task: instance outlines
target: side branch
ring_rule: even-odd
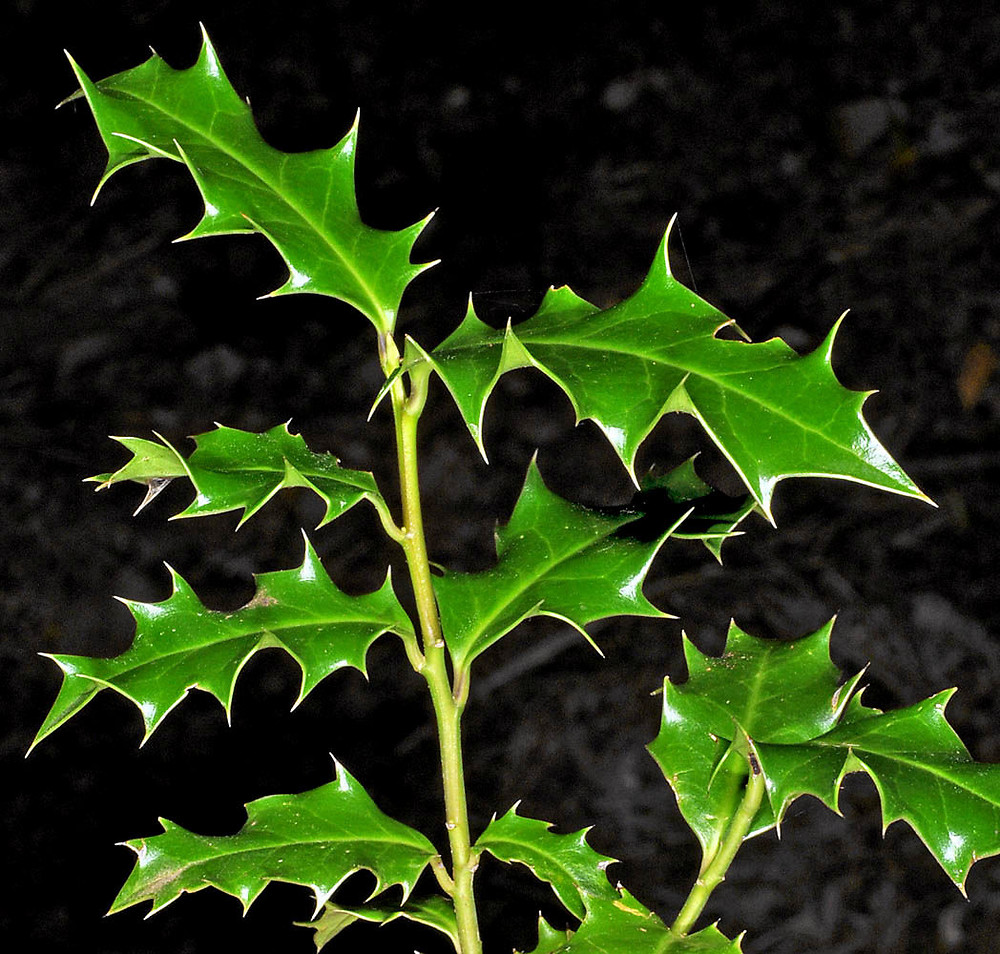
[[[731,819],[725,835],[714,858],[699,876],[675,921],[671,927],[672,933],[683,937],[691,930],[713,891],[721,883],[744,840],[760,807],[765,791],[765,780],[759,764],[752,740],[746,739],[749,746],[747,757],[750,770],[743,796]]]

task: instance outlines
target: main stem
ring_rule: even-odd
[[[428,374],[418,372],[410,374],[410,389],[408,394],[401,375],[393,382],[390,392],[394,415],[403,515],[403,547],[415,598],[421,634],[423,658],[417,662],[417,668],[428,684],[437,722],[444,794],[446,822],[452,866],[450,881],[439,878],[452,896],[458,928],[459,954],[482,954],[473,886],[474,873],[478,865],[478,854],[472,850],[469,826],[461,740],[461,718],[467,697],[467,686],[456,694],[450,679],[423,528],[417,456],[417,425],[426,398]],[[383,363],[388,375],[399,356],[390,337],[382,350]]]

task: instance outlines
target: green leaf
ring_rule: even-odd
[[[769,782],[769,796],[779,819],[799,791],[815,794],[835,810],[842,777],[851,771],[863,771],[871,777],[880,795],[884,829],[895,821],[904,821],[913,828],[951,879],[962,891],[971,866],[982,858],[1000,854],[1000,765],[975,762],[948,722],[944,710],[955,689],[949,689],[909,707],[887,713],[862,707],[859,700],[850,718],[828,734],[799,746],[780,747],[765,745],[759,747],[761,765]]]
[[[587,829],[564,835],[552,833],[550,823],[518,815],[516,803],[502,818],[494,817],[477,841],[475,847],[489,852],[501,861],[526,865],[538,879],[550,883],[560,901],[576,918],[583,919],[591,898],[617,899],[618,895],[607,880],[606,868],[617,860],[599,854],[586,843]]]
[[[745,758],[737,758],[732,744],[737,726],[753,738],[757,757],[766,781],[768,801],[761,809],[748,837],[779,825],[789,805],[800,795],[813,794],[836,812],[842,780],[850,772],[863,771],[872,778],[880,794],[884,827],[901,819],[915,830],[955,884],[961,888],[974,861],[1000,853],[1000,765],[975,763],[944,715],[952,689],[909,707],[889,713],[863,706],[857,688],[861,673],[838,687],[838,672],[829,659],[830,623],[812,635],[790,642],[759,639],[732,627],[724,655],[708,658],[686,643],[690,680],[679,687],[665,680],[661,730],[649,748],[676,793],[680,810],[701,841],[706,858],[710,858],[747,773]]]
[[[324,677],[347,665],[364,672],[368,647],[383,633],[411,634],[412,624],[393,593],[389,578],[376,593],[348,597],[332,583],[307,538],[304,561],[299,568],[257,575],[256,595],[246,606],[233,612],[207,610],[187,583],[171,569],[173,593],[161,603],[124,602],[136,620],[136,637],[130,650],[111,659],[64,655],[49,655],[65,673],[61,690],[36,738],[33,746],[83,708],[99,691],[110,687],[132,701],[141,711],[145,727],[144,743],[171,709],[193,688],[203,689],[221,701],[229,718],[237,676],[248,660],[259,650],[277,647],[289,653],[303,671],[297,705]]]
[[[643,596],[641,588],[649,567],[672,527],[652,541],[635,540],[618,532],[638,514],[607,514],[570,503],[547,489],[533,461],[509,523],[496,532],[498,563],[484,572],[447,574],[435,581],[445,639],[456,666],[462,668],[521,622],[534,616],[546,615],[567,621],[589,639],[583,627],[594,620],[617,615],[668,617]]]
[[[660,732],[648,748],[674,791],[680,812],[698,839],[703,855],[701,870],[705,870],[717,854],[732,817],[739,804],[747,779],[746,762],[732,740],[712,735],[699,720],[699,708],[691,695],[668,699],[667,691],[675,688],[665,684],[662,722]],[[773,818],[762,810],[747,836],[751,837],[773,827]]]
[[[323,906],[322,914],[315,920],[308,922],[295,922],[297,926],[306,927],[315,930],[314,941],[318,952],[337,935],[352,924],[361,921],[383,925],[401,917],[438,930],[449,938],[457,950],[459,946],[458,930],[453,903],[438,895],[417,901],[407,901],[403,908],[376,907],[372,905],[344,907],[329,902]]]
[[[204,199],[204,217],[186,237],[259,232],[269,239],[288,265],[289,280],[270,295],[312,292],[347,301],[367,316],[381,333],[392,331],[404,289],[415,276],[431,265],[410,263],[411,250],[427,219],[399,231],[382,231],[362,224],[353,185],[358,122],[333,148],[290,154],[272,148],[260,137],[247,104],[230,85],[204,28],[203,45],[195,65],[176,71],[155,54],[142,65],[95,83],[70,59],[110,157],[98,191],[113,173],[133,163],[158,156],[185,163]]]
[[[595,899],[588,903],[587,917],[576,932],[557,932],[540,919],[539,944],[531,954],[668,954],[741,954],[740,938],[729,940],[714,925],[687,936],[676,935],[654,914],[622,888],[619,896],[611,899]]]
[[[862,675],[858,674],[841,687],[839,670],[830,663],[830,641],[833,619],[814,633],[795,640],[760,639],[741,630],[735,623],[731,623],[724,652],[720,657],[705,657],[687,637],[683,643],[690,680],[682,686],[671,687],[672,693],[688,695],[694,692],[704,709],[703,719],[711,734],[731,739],[735,722],[756,742],[789,743],[811,739],[835,727]]]
[[[270,882],[279,881],[308,886],[314,891],[317,912],[344,880],[362,868],[376,876],[375,894],[394,884],[402,888],[404,901],[437,849],[421,833],[383,814],[344,766],[337,765],[337,780],[301,794],[268,796],[246,804],[248,821],[235,836],[201,836],[160,818],[163,834],[126,841],[138,860],[109,913],[149,900],[153,914],[184,893],[212,886],[239,899],[246,910]]]
[[[290,433],[286,423],[258,433],[218,425],[215,430],[194,437],[197,447],[186,459],[158,434],[160,443],[132,437],[116,437],[134,456],[115,473],[99,475],[88,479],[99,484],[97,491],[128,480],[144,484],[155,494],[162,488],[161,482],[180,477],[189,477],[195,491],[195,499],[177,518],[204,516],[242,509],[240,527],[283,488],[304,487],[316,493],[327,506],[319,527],[323,527],[365,498],[382,510],[386,507],[371,473],[343,468],[332,454],[312,452],[300,435]],[[140,508],[151,498],[148,494]]]
[[[838,383],[830,366],[834,332],[812,354],[800,356],[779,339],[756,343],[718,338],[718,332],[734,323],[674,279],[669,270],[666,234],[649,273],[639,290],[621,304],[602,311],[564,287],[550,290],[536,314],[521,324],[498,332],[480,321],[471,306],[461,326],[424,360],[429,360],[454,397],[481,452],[484,407],[499,377],[511,369],[532,366],[542,371],[567,393],[579,420],[591,419],[600,427],[633,477],[638,448],[666,412],[677,411],[693,414],[735,468],[769,520],[775,484],[788,476],[825,476],[842,478],[910,496],[926,499],[876,439],[861,415],[868,394],[847,390]]]

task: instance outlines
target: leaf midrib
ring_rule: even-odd
[[[203,474],[224,476],[228,474],[259,474],[263,476],[276,475],[282,475],[283,482],[286,469],[277,467],[249,466],[235,466],[224,469],[217,469],[196,463],[191,463],[189,458],[190,472],[199,471]],[[297,465],[291,460],[285,459],[296,471],[304,477],[319,480],[326,480],[368,492],[371,490],[359,483],[325,472],[311,471]],[[354,471],[344,468],[347,473],[355,472],[367,476],[371,476],[368,472]]]
[[[862,758],[864,754],[873,755],[923,772],[937,780],[943,780],[959,788],[971,796],[1000,809],[1000,802],[995,802],[971,789],[947,774],[945,768],[936,766],[933,762],[920,761],[917,757],[907,757],[898,753],[888,753],[869,748],[856,742],[844,741],[825,741],[823,735],[807,741],[794,743],[769,743],[774,746],[812,748],[845,752],[845,759],[853,753],[865,767],[865,773],[871,775],[872,771]],[[953,764],[974,766],[981,764],[970,759],[965,761],[957,761]]]
[[[804,420],[792,416],[779,407],[762,400],[755,395],[730,383],[749,375],[766,373],[787,366],[781,363],[755,368],[751,371],[739,370],[725,373],[708,372],[703,369],[646,355],[620,346],[612,347],[588,346],[585,339],[577,339],[572,342],[555,340],[532,339],[529,343],[519,338],[530,354],[531,344],[541,344],[568,350],[575,349],[591,352],[611,353],[631,357],[683,373],[685,381],[691,375],[717,386],[720,391],[734,394],[754,404],[775,416],[791,423],[842,450],[850,448],[833,440],[825,433]],[[698,335],[672,342],[672,348],[696,341],[702,336]],[[723,342],[712,333],[709,340]],[[749,342],[745,344],[766,344],[766,342]],[[853,393],[844,388],[847,394]]]

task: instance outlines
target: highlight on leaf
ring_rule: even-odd
[[[111,914],[147,900],[153,902],[149,914],[155,913],[185,893],[212,887],[238,898],[246,911],[270,882],[281,881],[312,888],[317,913],[346,879],[359,870],[369,870],[376,880],[373,896],[394,885],[401,888],[404,902],[437,850],[423,834],[381,812],[359,783],[335,760],[337,780],[300,794],[267,796],[246,804],[247,822],[237,834],[228,836],[199,836],[165,819],[159,819],[164,833],[124,843],[136,854],[135,867],[109,910]]]
[[[185,164],[204,199],[204,217],[183,239],[256,232],[263,234],[282,256],[290,274],[286,282],[267,297],[308,292],[340,299],[353,305],[383,334],[393,330],[404,290],[415,277],[435,263],[412,264],[410,258],[413,246],[430,217],[396,232],[365,226],[358,210],[354,184],[358,123],[332,148],[295,153],[277,151],[261,138],[247,104],[231,86],[206,31],[202,28],[202,48],[194,66],[175,70],[155,53],[142,65],[94,83],[70,56],[70,62],[110,155],[95,196],[115,171],[148,158],[166,158]]]
[[[111,688],[133,702],[143,715],[145,743],[169,712],[195,687],[209,693],[221,702],[229,719],[237,678],[245,663],[261,649],[282,648],[295,660],[303,674],[296,706],[327,676],[346,665],[365,673],[367,650],[385,632],[412,639],[412,623],[394,595],[389,577],[378,591],[360,596],[347,596],[332,583],[312,545],[305,536],[305,556],[299,568],[256,575],[256,595],[244,608],[231,612],[208,610],[181,576],[168,566],[173,584],[171,596],[158,604],[122,600],[136,620],[136,635],[130,650],[111,659],[46,653],[63,671],[62,687],[34,742],[34,746],[88,704],[102,690]]]
[[[706,657],[685,640],[690,678],[679,686],[665,679],[660,733],[648,748],[676,795],[681,812],[701,842],[706,861],[712,857],[721,835],[717,823],[747,776],[745,760],[732,755],[736,728],[752,738],[768,794],[747,837],[779,826],[790,804],[801,795],[812,795],[837,812],[842,780],[850,772],[865,772],[879,791],[884,826],[904,820],[919,836],[951,879],[961,890],[974,861],[1000,853],[1000,765],[975,762],[945,717],[945,708],[954,690],[944,691],[914,705],[888,713],[862,705],[861,672],[842,684],[828,654],[832,623],[799,640],[782,641],[752,637],[733,624],[722,657]]]

